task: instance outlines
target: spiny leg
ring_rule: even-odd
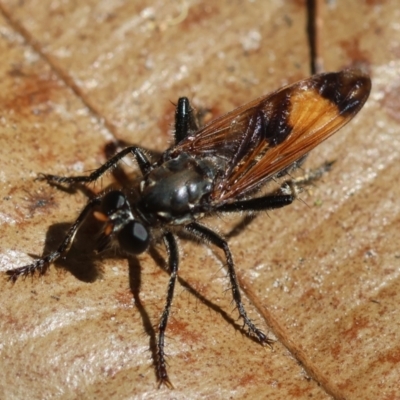
[[[258,329],[248,317],[243,304],[235,270],[232,256],[227,242],[221,237],[210,229],[195,222],[185,226],[186,230],[203,241],[210,242],[224,251],[227,262],[228,270],[228,275],[230,280],[233,297],[240,315],[248,329],[250,334],[255,336],[259,341],[261,343],[270,346],[272,345],[273,341],[266,336],[260,329]]]
[[[61,184],[65,183],[69,184],[84,183],[88,183],[96,181],[99,178],[106,172],[112,168],[123,158],[127,155],[131,154],[135,157],[141,171],[143,175],[147,174],[152,168],[150,162],[144,153],[143,150],[136,146],[132,146],[124,149],[115,155],[111,158],[104,164],[93,172],[86,176],[79,176],[67,177],[57,176],[49,174],[43,174],[38,178],[45,180],[50,183],[54,183]]]
[[[163,383],[169,388],[174,388],[168,377],[165,358],[164,345],[164,338],[172,303],[179,265],[179,253],[177,244],[172,232],[166,232],[163,237],[164,243],[167,249],[169,257],[168,264],[170,275],[165,306],[159,323],[159,333],[157,353],[157,373],[160,387]]]
[[[62,242],[56,250],[45,256],[36,260],[34,263],[21,267],[6,271],[6,274],[9,275],[11,281],[14,282],[21,276],[33,275],[37,271],[39,271],[40,275],[44,274],[50,264],[57,260],[61,256],[68,251],[80,226],[94,207],[100,204],[100,196],[90,200],[82,211],[73,225],[71,226]]]
[[[247,200],[243,200],[237,201],[233,203],[223,205],[217,208],[217,211],[226,212],[240,212],[244,211],[251,212],[265,211],[280,208],[289,205],[293,202],[296,197],[295,194],[272,194],[261,197]]]
[[[194,112],[190,104],[189,100],[185,97],[179,98],[175,113],[175,132],[174,130],[175,145],[187,137],[189,133],[197,132],[198,128],[194,115]]]
[[[316,181],[322,177],[324,173],[328,172],[331,168],[334,162],[333,160],[329,162],[326,162],[319,167],[308,171],[302,176],[285,181],[277,191],[273,193],[260,197],[246,200],[241,200],[231,203],[224,204],[216,209],[217,211],[224,212],[243,212],[241,211],[253,212],[266,211],[283,207],[291,204],[296,198],[302,186],[312,185]]]
[[[292,179],[290,182],[292,185],[301,186],[311,185],[316,181],[320,179],[325,173],[330,171],[332,168],[332,166],[335,162],[335,160],[330,160],[332,161],[327,161],[318,167],[313,169],[308,170],[307,169],[303,175]]]

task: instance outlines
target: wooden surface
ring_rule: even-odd
[[[242,399],[400,399],[400,384],[400,184],[400,38],[398,28],[400,12],[397,0],[330,2],[324,12],[323,58],[326,70],[337,70],[360,63],[370,71],[374,87],[368,103],[354,121],[313,152],[304,167],[316,167],[326,160],[337,159],[334,169],[290,207],[258,216],[248,227],[229,239],[242,285],[248,295],[244,301],[251,317],[277,341],[272,353],[243,335],[233,305],[220,251],[182,240],[180,276],[167,335],[169,373],[176,390],[158,389],[149,346],[154,342],[154,329],[163,306],[169,276],[159,267],[166,252],[159,245],[156,259],[147,253],[131,261],[114,255],[92,257],[88,244],[93,234],[88,225],[74,253],[57,269],[53,267],[45,277],[18,281],[14,286],[3,278],[0,284],[0,399],[25,399],[233,398]],[[0,0],[0,154],[1,160],[0,271],[29,263],[30,257],[54,248],[87,199],[82,193],[70,195],[33,180],[39,172],[67,175],[92,170],[105,161],[105,146],[113,137],[160,151],[168,147],[177,97],[188,96],[197,107],[209,109],[213,118],[284,84],[309,76],[305,1],[214,2],[189,0],[166,5],[161,1],[96,1]],[[227,234],[238,220],[224,217],[212,219],[206,223]]]

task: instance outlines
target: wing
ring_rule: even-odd
[[[222,160],[218,165],[220,171],[211,195],[211,201],[216,204],[221,204],[255,189],[260,185],[286,169],[352,119],[362,107],[369,96],[371,85],[370,77],[358,69],[348,69],[340,72],[319,74],[285,87],[249,103],[213,121],[179,143],[173,151],[183,151],[200,156],[214,156]]]

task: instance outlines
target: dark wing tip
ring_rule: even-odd
[[[316,83],[319,88],[319,93],[322,97],[327,99],[336,105],[341,116],[354,115],[359,111],[367,100],[371,90],[371,80],[368,74],[361,70],[353,68],[355,69],[346,69],[339,72],[331,73],[327,73],[315,76]]]

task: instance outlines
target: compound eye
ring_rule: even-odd
[[[122,249],[129,253],[134,254],[139,254],[145,251],[149,245],[150,239],[149,233],[143,224],[137,221],[130,221],[119,231],[118,236],[118,240],[120,245]]]
[[[108,216],[112,214],[126,205],[127,201],[126,196],[120,191],[114,190],[116,191],[111,191],[105,194],[102,200],[101,205],[101,211]]]

